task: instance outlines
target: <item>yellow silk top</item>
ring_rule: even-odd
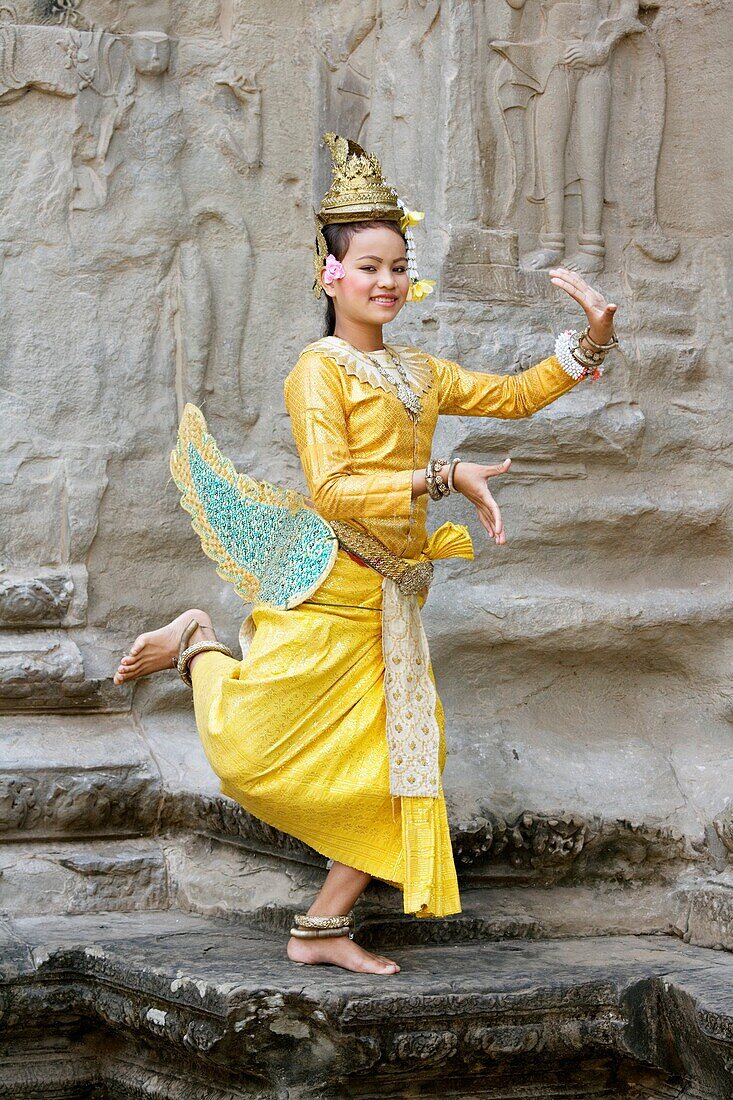
[[[382,376],[367,356],[339,338],[327,337],[308,345],[284,381],[285,402],[310,493],[318,513],[325,519],[339,519],[377,538],[399,557],[417,558],[425,543],[428,493],[412,498],[412,471],[425,468],[429,458],[438,414],[513,418],[528,417],[576,385],[554,355],[515,376],[466,370],[455,362],[429,355],[418,348],[388,345],[400,356],[411,386],[421,396],[422,412],[415,422],[397,396],[396,387]]]

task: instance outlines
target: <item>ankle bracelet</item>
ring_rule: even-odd
[[[203,640],[195,643],[183,650],[176,662],[176,667],[182,680],[190,687],[192,687],[192,682],[189,670],[189,664],[192,658],[197,654],[209,650],[223,653],[233,658],[233,653],[227,646],[219,642]]]
[[[328,915],[294,914],[294,921],[295,926],[302,929],[330,929],[353,926],[354,922],[353,910],[345,915]]]
[[[302,929],[295,927],[291,927],[290,931],[290,935],[296,938],[337,938],[346,936],[353,940],[354,931],[347,926],[337,928],[313,929]]]
[[[353,939],[354,919],[353,910],[345,915],[326,916],[303,914],[294,914],[294,926],[290,929],[291,934],[297,938],[327,938],[347,935]]]

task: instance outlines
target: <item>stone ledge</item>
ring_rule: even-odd
[[[531,591],[526,584],[518,595],[516,586],[478,583],[477,574],[469,592],[458,601],[453,590],[460,582],[455,574],[437,585],[426,606],[432,652],[450,641],[455,649],[457,637],[468,638],[483,652],[486,645],[521,643],[524,650],[531,649],[581,653],[644,650],[653,642],[664,648],[679,646],[679,637],[670,637],[672,632],[683,631],[713,645],[726,635],[733,616],[733,592],[728,585],[708,590],[676,588],[648,589],[642,592],[604,591],[594,592],[582,587],[547,585]],[[459,569],[470,572],[471,566],[460,565]]]
[[[652,1085],[695,1086],[706,1100],[728,1099],[733,1085],[733,959],[664,938],[633,937],[401,949],[395,953],[403,972],[391,979],[354,975],[332,968],[295,967],[283,957],[284,940],[234,928],[228,923],[168,913],[18,920],[0,928],[4,1053],[0,1068],[0,1094],[20,1100],[39,1092],[8,1091],[20,1053],[26,1053],[26,1080],[43,1073],[43,1050],[34,1057],[40,1025],[46,1038],[73,1035],[77,1048],[100,1032],[114,1035],[101,1075],[120,1075],[120,1064],[144,1067],[152,1084],[145,1096],[201,1098],[223,1095],[260,1098],[401,1095],[408,1079],[411,1087],[459,1080],[478,1095],[512,1097],[534,1084],[540,1097],[653,1097]],[[152,1081],[158,1067],[163,1078],[190,1082],[187,1092],[167,1092]],[[620,1083],[633,1080],[635,1066],[642,1068],[650,1088],[634,1093]],[[576,1088],[559,1093],[559,1073]],[[488,1092],[491,1082],[503,1084],[504,1092]],[[138,1097],[143,1092],[119,1091],[113,1095]]]

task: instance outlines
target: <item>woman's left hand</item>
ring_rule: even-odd
[[[596,344],[606,344],[611,341],[614,329],[614,316],[618,308],[616,304],[607,302],[601,293],[593,288],[577,273],[564,268],[552,268],[549,273],[552,284],[566,292],[583,308],[588,320],[590,336]]]

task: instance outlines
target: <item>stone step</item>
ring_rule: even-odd
[[[135,722],[123,717],[4,717],[6,766],[0,780],[3,814],[0,856],[0,907],[19,914],[35,911],[75,912],[132,906],[136,896],[144,907],[175,904],[198,911],[252,911],[270,902],[292,905],[322,880],[327,860],[300,841],[256,819],[218,790],[218,780],[205,758],[190,708],[187,712],[150,713]],[[446,783],[453,843],[463,888],[472,889],[556,884],[589,885],[612,881],[656,884],[664,892],[689,867],[701,873],[714,862],[704,833],[727,802],[726,771],[721,762],[729,757],[727,722],[707,711],[703,730],[687,699],[674,696],[676,720],[697,733],[689,752],[676,751],[669,759],[628,726],[624,710],[606,714],[603,744],[567,741],[564,756],[557,747],[546,757],[543,730],[556,719],[528,699],[521,708],[521,729],[504,717],[499,728],[490,714],[482,716],[485,689],[478,685],[468,710],[449,682],[440,688],[452,719],[478,740],[472,758],[449,752]],[[512,665],[513,646],[486,647],[491,664],[491,708],[515,707],[516,668],[504,671],[503,660]],[[548,647],[522,658],[529,685],[562,675],[573,677],[567,654]],[[598,674],[624,678],[624,691],[640,694],[633,721],[644,723],[644,670],[618,670],[603,653]],[[479,801],[464,772],[482,767],[490,781]],[[601,799],[592,785],[600,765],[609,777],[608,790]],[[553,777],[553,805],[549,805],[537,777]],[[443,657],[439,635],[430,642],[439,677]],[[571,713],[585,723],[589,704],[579,698]],[[573,731],[564,715],[564,737]],[[474,629],[470,644],[483,644]],[[453,637],[448,659],[456,657]]]
[[[514,584],[484,584],[477,575],[468,591],[461,585],[461,599],[456,599],[450,574],[431,592],[425,607],[426,628],[432,647],[471,637],[479,646],[520,644],[524,651],[582,652],[586,657],[593,653],[648,651],[650,645],[673,648],[678,661],[682,634],[712,648],[727,637],[733,616],[733,591],[730,584],[689,588],[682,583],[673,587],[631,591],[589,590],[584,587],[533,584],[534,578],[527,577],[520,593]],[[467,568],[461,562],[454,575]]]
[[[694,537],[696,546],[695,559],[701,556],[708,572],[715,569],[715,558],[721,559],[721,575],[729,576],[728,563],[733,537],[729,514],[729,495],[702,489],[670,490],[646,489],[635,475],[629,475],[621,491],[610,489],[605,481],[579,483],[547,507],[547,485],[533,480],[529,484],[521,476],[515,481],[512,467],[512,480],[491,490],[502,508],[509,540],[499,562],[488,539],[475,538],[475,560],[482,570],[504,570],[531,561],[535,576],[544,571],[556,578],[559,565],[579,566],[590,556],[596,569],[624,571],[631,560],[642,566],[649,557],[663,569],[667,559],[673,559],[677,569],[675,580],[679,580],[678,546],[682,539]],[[463,500],[448,518],[474,527],[472,509]],[[609,563],[599,561],[599,555],[611,556]],[[545,551],[552,555],[548,562]]]
[[[73,836],[135,836],[151,832],[160,813],[163,796],[159,769],[134,720],[128,715],[45,715],[13,714],[0,717],[0,734],[3,750],[3,766],[0,775],[0,800],[5,808],[2,824],[2,839],[53,838]]]
[[[284,940],[219,921],[170,912],[23,919],[0,924],[1,987],[3,999],[0,1097],[82,1097],[93,1079],[99,1096],[286,1100],[434,1095],[519,1100],[577,1100],[697,1096],[709,1100],[728,1100],[733,1086],[733,958],[662,937],[616,937],[401,948],[393,954],[403,969],[393,977],[359,975],[328,967],[297,967],[284,958]]]

